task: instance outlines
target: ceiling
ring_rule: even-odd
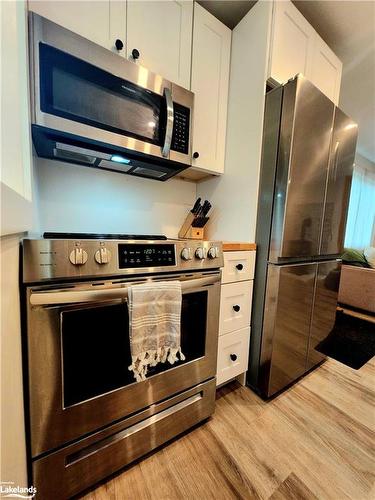
[[[293,0],[295,5],[343,62],[343,70],[340,99],[340,107],[359,124],[358,152],[375,163],[375,1],[368,0]],[[250,0],[197,0],[200,4],[232,29],[252,7],[257,2]]]

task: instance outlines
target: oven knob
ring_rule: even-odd
[[[208,251],[208,257],[212,259],[213,259],[217,257],[218,257],[218,255],[217,248],[213,247],[211,247]]]
[[[198,247],[195,252],[195,257],[198,259],[203,260],[205,257],[204,253],[204,249],[202,247]]]
[[[76,247],[70,254],[69,258],[70,262],[74,265],[82,265],[86,263],[88,258],[88,255],[86,251],[79,247]]]
[[[182,249],[181,254],[181,258],[186,261],[189,260],[191,260],[191,252],[190,248],[186,248],[186,247]]]
[[[111,254],[109,250],[106,249],[108,248],[103,247],[101,248],[95,252],[95,259],[98,264],[107,264],[110,262],[111,258]]]

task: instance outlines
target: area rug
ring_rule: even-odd
[[[370,360],[375,354],[375,323],[373,323],[338,312],[336,318],[335,326],[326,339],[319,343],[316,349],[323,354],[332,358],[356,370],[360,368]]]

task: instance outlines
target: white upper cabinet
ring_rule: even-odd
[[[310,80],[328,97],[337,105],[339,100],[340,89],[342,69],[342,63],[334,53],[317,33],[315,41],[314,54],[312,64]]]
[[[139,52],[138,62],[152,71],[177,84],[188,89],[190,88],[191,54],[193,11],[193,1],[187,0],[171,0],[157,1],[127,0],[127,53],[130,60],[133,60],[133,49]]]
[[[338,104],[341,79],[342,63],[298,10],[289,0],[274,2],[270,55],[269,59],[268,78],[277,83],[284,83],[300,72],[313,83],[336,104]]]
[[[32,162],[29,111],[27,33],[27,14],[25,2],[21,1],[0,2],[1,36],[1,66],[2,74],[0,82],[1,90],[1,120],[3,125],[1,131],[1,235],[23,232],[32,229]]]
[[[194,19],[192,67],[192,79],[191,89],[195,95],[192,151],[199,154],[198,158],[193,158],[193,166],[209,173],[218,174],[223,173],[224,167],[228,93],[230,62],[231,30],[195,2]]]
[[[269,77],[279,83],[284,83],[297,74],[302,72],[306,77],[309,73],[314,49],[315,31],[294,5],[289,1],[276,1],[274,4],[273,27],[269,71]]]
[[[122,55],[125,57],[126,53],[125,42],[126,44],[126,0],[71,1],[45,0],[29,0],[29,9],[74,32],[106,48]],[[118,51],[115,46],[116,40],[120,40],[123,44],[123,49]]]

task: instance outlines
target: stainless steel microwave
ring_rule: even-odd
[[[191,165],[191,144],[194,94],[137,64],[126,59],[32,12],[29,21],[32,124],[32,136],[36,152],[39,156],[71,163],[120,172],[165,181]]]

